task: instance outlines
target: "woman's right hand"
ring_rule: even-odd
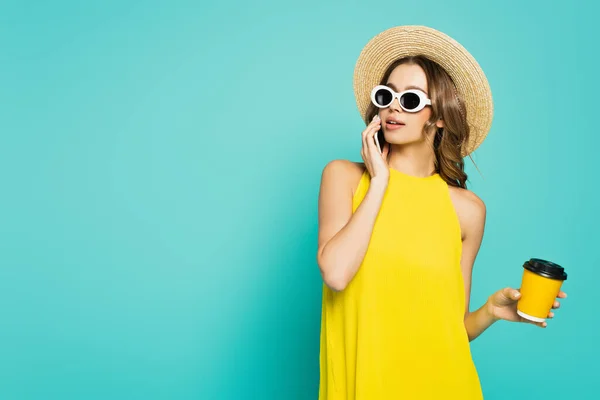
[[[379,130],[381,126],[380,118],[377,114],[362,133],[362,142],[361,155],[372,180],[373,179],[381,180],[386,186],[389,180],[390,171],[386,160],[389,152],[389,144],[386,142],[383,147],[382,153],[380,153],[375,142],[374,136]]]

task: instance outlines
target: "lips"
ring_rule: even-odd
[[[390,117],[386,119],[386,127],[388,131],[390,130],[394,130],[399,129],[405,126],[405,123],[399,119],[398,119],[394,117]]]
[[[388,122],[385,126],[388,131],[393,130],[395,130],[403,128],[406,125],[404,124],[393,124]]]
[[[398,124],[399,125],[404,125],[406,124],[402,121],[398,119],[394,118],[388,118],[386,121],[386,123],[394,122]]]

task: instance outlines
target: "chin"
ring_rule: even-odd
[[[385,138],[388,143],[399,144],[405,144],[415,142],[419,140],[419,138],[417,137],[408,137],[405,135],[399,135],[394,133],[390,134],[391,133],[385,133]]]
[[[384,136],[386,141],[390,142],[399,143],[397,144],[416,142],[423,139],[421,135],[417,134],[413,134],[405,132],[399,131],[401,132],[396,132],[384,131]]]

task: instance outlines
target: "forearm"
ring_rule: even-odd
[[[487,302],[481,307],[473,312],[468,313],[464,320],[465,327],[470,341],[474,340],[476,338],[480,335],[498,319],[494,318],[490,310],[489,303]]]
[[[343,290],[356,274],[365,256],[376,219],[380,209],[387,186],[387,184],[372,179],[368,190],[364,198],[348,222],[324,247],[319,257],[319,265],[324,281],[328,286],[337,291]]]

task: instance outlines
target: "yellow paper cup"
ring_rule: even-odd
[[[517,304],[517,313],[524,318],[537,322],[542,322],[546,319],[559,292],[563,282],[567,279],[567,275],[563,267],[552,262],[536,258],[533,258],[523,264],[524,269],[520,291],[521,296]]]

